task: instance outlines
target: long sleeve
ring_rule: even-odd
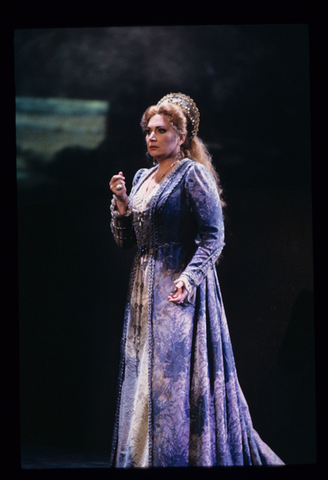
[[[132,213],[128,202],[128,208],[125,214],[121,215],[116,208],[116,199],[115,194],[112,199],[110,210],[111,210],[111,230],[115,241],[118,246],[122,248],[130,248],[134,245],[136,241],[133,227],[132,222]]]
[[[117,196],[113,195],[110,208],[111,218],[110,226],[115,241],[118,246],[125,249],[132,248],[136,242],[136,238],[132,220],[133,220],[132,207],[131,209],[130,198],[128,198],[128,207],[126,213],[122,215],[118,212],[116,205],[116,197]],[[133,179],[131,193],[135,187],[136,187],[141,176],[145,171],[147,169],[139,169],[136,173]]]
[[[186,176],[185,185],[189,207],[191,208],[195,217],[198,227],[198,236],[197,240],[198,248],[180,277],[184,276],[188,278],[191,287],[197,287],[206,275],[209,269],[218,258],[224,246],[224,226],[222,212],[221,203],[214,179],[208,170],[202,165],[198,164],[194,164],[189,170]],[[188,300],[189,302],[194,300],[194,288],[191,288]]]

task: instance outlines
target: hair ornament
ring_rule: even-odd
[[[200,118],[200,114],[198,109],[194,101],[188,96],[179,92],[180,93],[171,93],[164,96],[157,104],[159,106],[165,103],[170,103],[178,105],[182,110],[187,118],[189,122],[189,134],[191,138],[195,137],[197,133],[199,128]]]

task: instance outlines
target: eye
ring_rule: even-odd
[[[166,129],[162,128],[160,128],[159,127],[158,132],[162,134],[166,132]]]

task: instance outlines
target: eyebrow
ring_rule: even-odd
[[[157,125],[154,127],[152,127],[156,129],[157,128],[166,128],[164,129],[168,128],[164,125]],[[151,129],[151,127],[147,126],[146,129],[147,131],[147,129]]]

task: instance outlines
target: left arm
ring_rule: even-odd
[[[198,247],[195,253],[175,284],[177,292],[170,295],[169,300],[177,303],[181,303],[187,299],[187,303],[193,303],[195,295],[196,289],[199,285],[206,275],[208,270],[219,257],[224,246],[224,227],[221,203],[214,179],[208,170],[202,165],[196,163],[191,167],[186,176],[185,181],[185,186],[187,193],[188,204],[194,214],[198,227]],[[184,285],[181,289],[181,281]],[[188,290],[184,287],[188,286]]]

